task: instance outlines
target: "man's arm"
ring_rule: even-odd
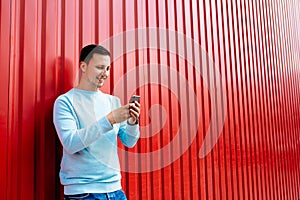
[[[55,101],[53,115],[53,121],[59,138],[61,142],[63,147],[68,153],[73,154],[85,148],[97,140],[100,136],[113,129],[113,126],[111,125],[106,117],[104,117],[92,123],[88,127],[81,129],[77,129],[76,122],[76,115],[73,109],[71,104],[66,101],[62,98],[60,98]]]
[[[121,123],[120,128],[118,134],[119,137],[121,141],[125,146],[130,147],[130,148],[134,146],[138,140],[140,136],[139,126],[138,124],[134,125],[129,125],[128,123],[124,122],[125,123]]]
[[[126,120],[127,118],[127,122],[123,120],[120,124],[118,135],[118,136],[123,144],[128,147],[133,147],[136,143],[138,140],[140,136],[139,127],[138,123],[134,123],[137,122],[140,112],[140,105],[138,102],[134,102],[136,103],[133,103],[125,105],[127,107],[128,105],[128,111],[126,111],[128,114]],[[120,99],[118,98],[116,98],[116,107],[120,108],[121,106]],[[114,114],[114,117],[116,117],[116,114]]]

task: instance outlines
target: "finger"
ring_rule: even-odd
[[[132,108],[137,111],[138,110],[140,110],[140,104],[138,103],[139,104],[134,103],[130,105],[130,110]]]
[[[137,117],[139,117],[140,113],[140,110],[138,109],[130,109],[130,113],[131,112]]]
[[[139,116],[139,112],[138,112],[134,110],[130,109],[130,115],[135,118],[138,118]]]
[[[137,101],[133,102],[135,103],[135,106],[140,107],[140,103]]]
[[[136,116],[132,113],[131,113],[130,117],[134,119],[135,120],[139,117],[137,116]]]
[[[135,112],[140,113],[140,108],[135,106],[130,107],[130,110],[134,110]]]

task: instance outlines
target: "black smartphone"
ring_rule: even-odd
[[[134,103],[135,101],[139,101],[140,100],[140,96],[136,95],[134,95],[130,98],[129,103]]]

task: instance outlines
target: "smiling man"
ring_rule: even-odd
[[[139,138],[139,131],[138,118],[140,114],[140,105],[137,101],[121,106],[119,98],[102,92],[99,89],[104,85],[106,80],[109,76],[110,68],[110,52],[102,46],[92,44],[82,48],[80,56],[80,64],[81,76],[79,84],[74,88],[57,98],[54,105],[54,115],[53,120],[59,138],[63,147],[63,155],[61,163],[60,178],[61,182],[64,186],[64,199],[127,199],[123,191],[121,185],[121,178],[119,160],[117,152],[117,136],[121,140],[124,145],[128,147],[133,147]]]

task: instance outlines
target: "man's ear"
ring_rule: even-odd
[[[80,62],[80,68],[82,72],[85,72],[87,67],[87,64],[84,62]]]

